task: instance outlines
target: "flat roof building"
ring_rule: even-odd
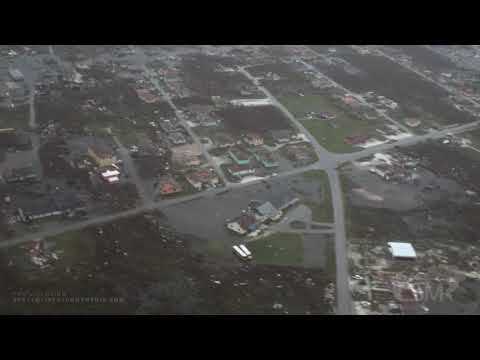
[[[416,253],[413,247],[410,243],[393,242],[389,242],[388,244],[390,253],[391,253],[394,258],[403,259],[416,259]]]

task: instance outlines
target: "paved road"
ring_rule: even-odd
[[[332,199],[336,199],[332,203],[334,213],[335,241],[336,275],[337,297],[337,314],[342,315],[348,315],[352,314],[352,302],[349,284],[348,257],[345,225],[344,206],[344,201],[341,184],[338,173],[335,169],[328,169],[327,174],[329,179],[332,195]]]
[[[258,88],[272,103],[274,105],[284,114],[299,131],[305,135],[313,147],[318,156],[319,160],[323,167],[329,167],[334,166],[334,159],[331,153],[318,143],[314,137],[307,131],[300,121],[299,121],[273,96],[269,90],[259,84],[255,77],[254,77],[243,67],[239,67],[239,71],[256,84]]]
[[[341,187],[336,169],[338,163],[334,155],[318,143],[318,142],[290,112],[264,87],[258,84],[255,78],[247,71],[243,68],[239,68],[241,72],[255,83],[258,87],[284,114],[302,133],[306,135],[314,148],[319,159],[316,167],[326,169],[330,183],[334,211],[336,258],[337,300],[337,314],[351,314],[352,310],[349,283],[348,258],[347,259],[345,228],[344,222],[343,197]],[[333,230],[311,230],[308,232],[325,233],[331,233]]]
[[[370,147],[354,153],[346,154],[335,154],[334,156],[338,164],[345,162],[357,160],[374,154],[378,152],[385,152],[393,149],[396,147],[402,147],[414,145],[429,140],[439,139],[448,135],[457,135],[463,132],[470,131],[476,128],[480,125],[480,121],[476,121],[471,123],[454,127],[441,130],[435,130],[423,135],[416,135],[399,140]]]
[[[37,239],[58,235],[65,232],[77,230],[90,226],[101,225],[115,220],[140,214],[144,212],[156,209],[160,210],[168,207],[187,202],[202,198],[214,198],[215,196],[227,191],[248,187],[266,181],[263,179],[259,180],[255,180],[245,183],[232,183],[223,188],[212,189],[204,192],[197,193],[179,198],[177,198],[144,204],[135,208],[124,211],[106,215],[100,216],[77,222],[69,222],[52,229],[47,230],[21,236],[0,242],[0,248],[4,248],[13,246],[28,242]],[[274,178],[276,179],[297,175],[309,170],[315,169],[316,165],[313,165],[302,168],[295,169],[278,175]]]
[[[338,173],[336,170],[337,166],[345,162],[356,160],[375,153],[390,150],[397,146],[409,146],[430,139],[439,138],[449,134],[457,134],[461,132],[468,131],[479,125],[480,121],[439,131],[434,131],[428,134],[419,136],[415,135],[401,140],[372,147],[350,154],[334,154],[323,148],[298,120],[293,117],[284,106],[277,101],[268,90],[258,84],[255,80],[244,68],[239,68],[241,72],[254,81],[262,92],[288,117],[297,128],[307,136],[319,157],[319,161],[311,165],[279,174],[274,178],[281,178],[300,174],[306,171],[315,169],[326,170],[329,179],[332,196],[332,204],[334,211],[334,223],[336,255],[337,297],[337,314],[349,314],[353,313],[350,293],[346,236],[345,229],[344,208],[342,191]],[[117,219],[136,215],[149,210],[160,209],[204,197],[213,197],[223,192],[253,185],[265,180],[261,179],[239,184],[226,181],[226,186],[222,188],[156,203],[149,201],[136,208],[118,213],[98,217],[75,223],[67,223],[55,229],[26,235],[9,240],[0,243],[0,248],[12,246],[27,242],[35,239],[53,236],[69,231],[78,230],[87,226],[100,225]],[[195,134],[189,128],[181,114],[150,71],[143,63],[146,72],[150,77],[153,83],[165,97],[169,104],[174,108],[179,119],[195,141],[199,141]],[[215,166],[207,151],[206,158]],[[224,174],[217,170],[220,176]],[[54,49],[50,47],[52,54]],[[320,230],[330,232],[332,230]]]

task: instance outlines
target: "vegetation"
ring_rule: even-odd
[[[319,183],[322,195],[323,201],[319,203],[312,200],[305,200],[304,203],[306,205],[311,209],[312,213],[312,220],[318,222],[329,222],[333,221],[333,210],[332,203],[330,186],[329,181],[327,175],[324,171],[318,170],[314,170],[303,173],[303,177],[307,179]]]
[[[252,253],[256,263],[263,264],[291,266],[301,266],[303,263],[303,240],[301,235],[292,233],[276,233],[271,235],[249,243],[248,246]]]

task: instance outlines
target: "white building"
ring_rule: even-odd
[[[416,259],[416,253],[413,247],[410,243],[393,242],[389,242],[388,244],[390,253],[391,253],[394,258],[403,259]]]

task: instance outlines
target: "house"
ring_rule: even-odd
[[[159,96],[152,94],[149,90],[145,89],[136,89],[137,96],[144,102],[148,104],[159,102],[161,99]]]
[[[220,133],[217,133],[213,134],[211,138],[216,147],[222,148],[225,147],[231,147],[235,145],[236,143],[235,139],[233,137],[226,133],[218,132]]]
[[[351,135],[353,136],[349,136],[345,137],[344,142],[350,145],[358,145],[363,143],[370,139],[370,135]]]
[[[278,163],[273,157],[271,153],[265,149],[261,148],[260,149],[253,151],[252,152],[253,155],[255,159],[261,163],[265,168],[271,168],[278,167]]]
[[[95,161],[97,165],[101,167],[105,167],[112,166],[115,162],[115,158],[111,149],[106,145],[101,143],[95,142],[89,146],[87,152],[90,157]]]
[[[283,214],[281,210],[279,210],[273,206],[270,202],[265,202],[265,203],[256,208],[257,213],[264,218],[267,219],[274,221],[280,219]]]
[[[16,69],[9,69],[9,74],[14,81],[20,81],[24,79],[24,77],[20,70]]]
[[[393,257],[397,259],[416,259],[416,253],[413,247],[410,243],[393,242],[389,242],[388,244],[389,250]]]
[[[201,164],[200,155],[202,155],[202,151],[200,145],[196,144],[183,144],[185,145],[176,146],[171,149],[172,157],[172,162],[185,166],[196,166]]]
[[[250,158],[248,154],[244,151],[238,148],[231,148],[228,153],[234,162],[238,165],[248,165],[250,162]]]
[[[262,136],[260,134],[256,133],[247,133],[243,139],[246,144],[254,146],[259,146],[264,144],[264,140]]]
[[[118,183],[119,181],[119,177],[120,173],[118,170],[114,169],[110,170],[110,169],[107,170],[101,173],[102,178],[107,182],[110,184]]]
[[[213,169],[205,169],[187,173],[185,176],[186,180],[197,190],[201,190],[203,186],[214,186],[219,183],[219,179],[217,175]]]
[[[235,177],[241,177],[254,174],[255,173],[255,169],[249,168],[249,167],[245,165],[232,164],[227,166],[226,167],[226,171],[227,170],[229,174]]]
[[[186,143],[186,139],[184,135],[180,132],[175,132],[169,134],[168,138],[173,145],[179,145],[184,144]]]
[[[270,134],[274,141],[279,144],[286,143],[287,143],[291,140],[292,134],[292,130],[282,129],[280,130],[274,130],[270,131]]]
[[[160,195],[169,195],[181,192],[183,191],[182,187],[176,182],[174,178],[170,176],[165,176],[160,178],[158,186],[159,186],[159,191]]]
[[[247,234],[248,232],[252,232],[256,230],[258,226],[257,221],[254,215],[249,213],[244,213],[233,221],[227,223],[226,225],[228,229],[238,234],[243,235]]]

